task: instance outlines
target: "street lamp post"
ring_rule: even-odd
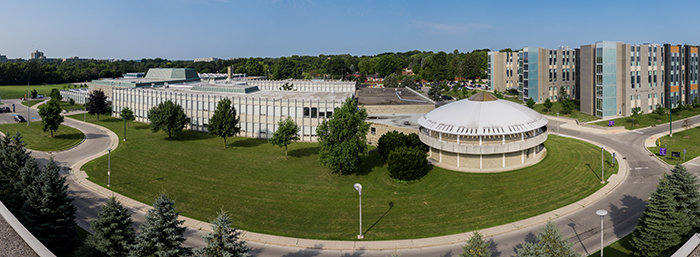
[[[108,187],[111,187],[111,154],[112,148],[108,149],[108,181]]]
[[[604,174],[604,146],[601,146],[601,183],[605,183]]]
[[[31,118],[30,113],[30,105],[29,101],[30,91],[30,82],[28,82],[28,88],[26,97],[27,103],[27,124],[29,127]]]
[[[362,221],[361,200],[362,188],[361,184],[355,182],[354,187],[358,192],[359,194],[359,232],[358,239],[363,239],[364,237],[363,233],[362,232]]]
[[[601,257],[603,257],[603,250],[604,246],[603,237],[603,217],[609,213],[605,210],[599,210],[595,212],[597,213],[596,214],[600,216],[601,220],[601,234],[600,232],[601,238],[601,248],[600,253],[601,251]]]
[[[672,110],[671,99],[669,95],[669,131],[669,137],[672,137]]]

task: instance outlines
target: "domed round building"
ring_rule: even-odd
[[[497,172],[520,168],[537,163],[543,158],[546,152],[543,144],[547,138],[547,127],[548,119],[539,113],[520,104],[500,99],[489,93],[477,93],[470,98],[445,105],[427,113],[418,119],[420,126],[419,139],[429,147],[429,156],[435,165],[448,169],[471,172]]]

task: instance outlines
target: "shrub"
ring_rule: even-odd
[[[416,147],[408,148],[410,147],[399,147],[390,152],[388,159],[388,169],[392,178],[404,181],[410,181],[419,179],[428,173],[428,166],[427,153]]]
[[[416,133],[412,133],[407,135],[401,132],[392,131],[385,134],[379,139],[378,144],[378,150],[383,160],[387,161],[390,153],[397,148],[402,147],[408,147],[410,148],[417,147],[424,152],[426,152],[427,148],[420,140]]]
[[[75,103],[75,100],[71,98],[69,100],[69,104],[72,105],[76,104]]]

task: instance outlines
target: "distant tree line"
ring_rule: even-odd
[[[392,74],[399,74],[399,82],[407,76],[400,75],[403,68],[411,69],[414,74],[407,77],[413,80],[451,80],[455,78],[473,79],[486,76],[488,49],[480,49],[467,53],[459,52],[458,50],[448,53],[441,51],[436,53],[428,51],[389,52],[371,56],[354,56],[346,54],[338,55],[298,56],[297,55],[275,58],[262,58],[256,57],[221,60],[210,62],[176,61],[158,58],[152,59],[108,61],[104,60],[88,60],[71,62],[33,61],[8,62],[0,64],[0,85],[49,84],[83,82],[99,78],[115,78],[129,72],[145,72],[150,68],[192,68],[201,73],[209,73],[226,72],[228,66],[234,66],[234,73],[244,73],[250,76],[268,76],[272,79],[300,79],[319,78],[351,80],[354,75],[364,77],[375,73],[383,77]]]

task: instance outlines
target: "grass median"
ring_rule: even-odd
[[[691,160],[696,157],[700,156],[700,148],[697,147],[700,142],[700,128],[695,128],[686,129],[678,128],[673,134],[673,137],[665,136],[658,139],[655,147],[649,147],[648,149],[662,160],[672,165],[677,165],[675,164]],[[668,148],[665,156],[659,155],[659,150],[661,147]],[[673,157],[671,152],[676,152],[681,155],[678,157]],[[685,158],[683,155],[683,149],[686,150]]]
[[[600,182],[600,147],[551,134],[547,142],[548,154],[538,165],[516,171],[488,174],[476,174],[451,171],[435,167],[420,182],[404,184],[392,180],[376,151],[363,158],[363,164],[358,174],[336,175],[318,164],[319,144],[295,142],[289,146],[289,161],[284,161],[284,149],[272,146],[266,140],[247,138],[229,138],[229,148],[221,147],[222,139],[201,132],[185,131],[175,134],[170,140],[164,132],[152,133],[147,124],[133,122],[128,132],[128,140],[111,153],[111,189],[149,205],[163,191],[176,201],[176,208],[182,215],[205,221],[215,218],[217,210],[227,210],[235,227],[250,231],[293,237],[338,240],[355,240],[358,233],[358,195],[353,186],[354,182],[363,184],[362,205],[362,228],[367,240],[382,240],[420,238],[452,234],[486,228],[520,220],[550,211],[577,201],[591,194],[603,186]],[[107,155],[83,165],[91,181],[106,187]],[[119,119],[103,116],[99,122],[94,116],[88,116],[88,121],[108,128],[122,137],[124,124]],[[616,169],[606,164],[606,176],[616,173]],[[606,163],[611,161],[610,155],[606,154]]]
[[[638,120],[634,121],[634,127],[633,125],[633,121],[631,117],[625,117],[613,119],[615,126],[623,126],[628,129],[632,130],[637,129],[664,124],[668,124],[669,120],[669,114],[659,115],[655,113],[649,113],[647,114],[643,114]],[[691,110],[686,110],[679,112],[673,112],[671,116],[673,121],[682,120],[700,114],[699,109],[693,109]],[[610,120],[598,122],[591,124],[593,125],[607,127]]]
[[[0,132],[7,133],[13,135],[19,131],[22,136],[27,148],[32,150],[41,151],[59,151],[69,149],[81,143],[86,136],[79,130],[63,125],[60,126],[58,130],[54,132],[54,138],[50,137],[50,132],[46,132],[42,131],[43,124],[39,121],[32,121],[29,126],[24,122],[20,123],[0,124]]]

